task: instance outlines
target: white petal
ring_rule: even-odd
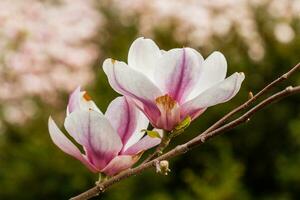
[[[140,139],[144,134],[140,131],[147,128],[149,122],[147,118],[139,111],[132,101],[123,97],[118,97],[111,102],[107,109],[105,114],[106,118],[110,121],[114,128],[118,133],[123,143],[123,150],[127,149],[129,145],[130,146],[140,140]]]
[[[87,110],[91,109],[101,113],[100,109],[97,106],[91,98],[86,91],[81,91],[80,87],[77,87],[71,94],[69,98],[69,100],[67,108],[67,115],[76,110]]]
[[[216,84],[221,81],[225,79],[227,71],[227,63],[225,58],[223,54],[219,52],[213,52],[203,63],[201,74],[201,75],[198,82],[194,86],[192,91],[189,95],[187,99],[187,101],[192,99],[199,95],[202,92]]]
[[[210,88],[201,93],[200,95],[182,105],[182,112],[185,113],[194,112],[197,110],[205,108],[221,103],[225,102],[229,100],[235,96],[239,90],[241,86],[241,84],[244,79],[245,78],[244,73],[234,73],[229,77]]]
[[[79,160],[92,171],[94,172],[98,171],[97,170],[86,158],[74,144],[63,134],[57,126],[56,124],[51,117],[49,117],[48,124],[48,125],[50,136],[53,142],[64,152],[74,157]]]
[[[147,135],[144,137],[139,141],[127,149],[123,154],[126,155],[134,155],[139,154],[139,153],[149,149],[161,143],[161,139],[157,138],[153,138]]]
[[[193,88],[193,87],[199,79],[201,72],[201,66],[203,59],[199,53],[193,49],[189,48],[185,48],[181,49],[173,49],[163,54],[163,55],[159,60],[157,64],[157,68],[155,72],[155,81],[165,94],[169,94],[173,99],[179,102],[185,99],[190,92]]]
[[[154,71],[156,66],[157,59],[161,56],[161,52],[158,46],[150,39],[145,39],[142,37],[140,37],[133,42],[129,50],[128,57],[128,65],[134,69],[142,73],[150,79],[153,80]]]
[[[135,107],[136,113],[136,120],[137,118],[135,130],[133,132],[131,136],[123,148],[125,152],[129,147],[130,147],[140,140],[143,137],[144,133],[140,130],[147,129],[149,122],[148,118],[139,110],[136,108]]]
[[[153,104],[155,98],[161,95],[160,90],[143,74],[129,67],[123,62],[116,61],[112,59],[106,59],[103,64],[103,68],[108,78],[110,84],[113,89],[119,93],[123,95],[131,97],[144,103],[145,104]]]

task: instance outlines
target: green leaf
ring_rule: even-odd
[[[188,116],[180,122],[174,129],[176,131],[184,130],[185,129],[190,125],[191,121],[191,117],[189,116]]]
[[[190,125],[191,121],[191,117],[189,116],[188,116],[178,124],[171,132],[171,137],[175,137],[179,135],[184,132],[185,129]]]
[[[160,134],[156,131],[143,129],[143,130],[140,131],[145,132],[146,132],[147,135],[152,138],[160,138],[161,140],[161,138]]]

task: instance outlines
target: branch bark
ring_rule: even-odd
[[[169,134],[168,132],[164,131],[161,143],[158,145],[154,152],[147,157],[142,163],[143,164],[148,162],[158,156],[162,154],[164,150],[169,144],[171,140],[171,137],[167,134]]]
[[[208,140],[229,130],[234,128],[239,125],[245,122],[257,112],[274,102],[282,99],[293,94],[300,93],[300,86],[294,87],[290,86],[285,89],[267,98],[258,104],[238,118],[224,125],[209,132],[205,131],[188,142],[178,146],[166,153],[160,156],[155,159],[131,169],[126,170],[100,184],[95,186],[92,188],[75,197],[71,198],[71,200],[85,200],[93,197],[98,195],[105,190],[116,183],[131,176],[139,174],[149,168],[154,167],[156,163],[162,160],[167,160],[174,157],[185,153],[191,149],[204,143]],[[276,80],[270,84],[260,92],[258,94],[264,94],[263,90],[267,91],[275,84],[277,84]]]
[[[231,111],[219,120],[212,125],[212,126],[207,129],[206,129],[204,133],[207,133],[212,131],[221,126],[224,122],[237,113],[242,110],[247,108],[259,98],[265,94],[275,86],[287,79],[294,73],[298,70],[300,69],[300,62],[297,64],[287,72],[276,79],[270,83],[261,90],[255,95],[247,101],[241,105]]]

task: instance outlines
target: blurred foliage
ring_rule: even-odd
[[[149,200],[191,200],[200,199],[219,200],[236,199],[281,200],[300,199],[300,175],[299,171],[300,163],[300,96],[298,95],[286,99],[263,110],[257,114],[247,123],[217,138],[210,141],[206,144],[170,161],[172,172],[167,176],[156,175],[153,169],[138,176],[130,178],[116,185],[100,197],[94,199],[119,200],[130,200],[134,199]],[[91,173],[81,164],[76,160],[64,154],[51,142],[47,129],[47,119],[50,114],[58,121],[63,122],[65,103],[54,109],[36,100],[39,111],[32,121],[20,127],[13,125],[5,124],[5,129],[0,136],[0,199],[21,199],[25,200],[34,199],[66,199],[83,191],[94,185],[97,175]],[[213,49],[198,49],[205,57],[214,50],[219,50],[225,54],[229,65],[229,74],[235,71],[243,71],[246,75],[246,79],[238,96],[228,103],[216,106],[210,109],[190,126],[185,133],[176,138],[170,148],[195,136],[227,112],[247,99],[248,91],[256,92],[266,84],[300,61],[300,26],[299,21],[293,22],[296,34],[295,39],[290,44],[282,44],[277,42],[272,34],[271,28],[272,24],[264,10],[257,10],[257,21],[260,25],[259,30],[263,37],[266,51],[265,58],[258,62],[251,61],[241,39],[232,30],[232,34],[221,40],[217,38],[213,41]],[[87,88],[101,109],[105,110],[109,102],[117,95],[110,87],[100,65],[104,58],[111,57],[126,61],[128,49],[131,43],[138,35],[137,25],[138,19],[129,24],[124,25],[116,12],[112,10],[102,11],[110,20],[100,33],[96,42],[103,53],[93,69],[97,75],[95,83]],[[164,49],[183,46],[175,41],[172,37],[172,27],[164,30],[157,30],[153,39]],[[298,73],[285,83],[280,86],[277,90],[291,84],[300,84],[300,74]],[[67,94],[62,94],[63,102],[67,102]]]

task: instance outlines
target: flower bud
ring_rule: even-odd
[[[159,173],[163,174],[164,175],[168,175],[168,172],[172,171],[169,169],[169,162],[167,160],[163,160],[156,163],[156,172]]]

